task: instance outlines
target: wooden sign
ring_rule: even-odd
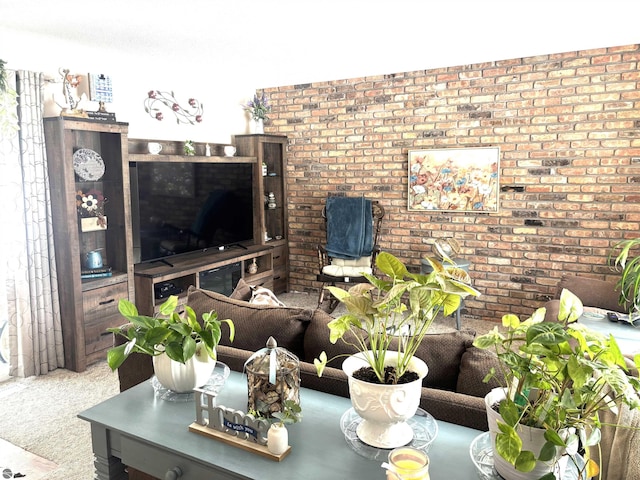
[[[290,451],[290,446],[283,454],[276,455],[270,452],[267,447],[267,433],[271,425],[266,419],[257,418],[250,414],[246,414],[241,411],[215,405],[215,394],[211,394],[201,389],[194,389],[196,413],[196,421],[189,426],[189,431],[222,441],[230,445],[252,452],[257,453],[272,460],[281,461]]]

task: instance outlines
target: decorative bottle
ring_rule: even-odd
[[[268,195],[268,200],[267,205],[268,209],[275,209],[277,205],[276,204],[275,194],[272,192],[271,191]]]

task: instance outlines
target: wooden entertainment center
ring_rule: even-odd
[[[128,138],[128,125],[80,118],[46,118],[44,124],[50,183],[57,271],[60,282],[59,293],[66,369],[82,372],[90,364],[105,358],[107,350],[112,346],[112,336],[106,328],[121,326],[123,320],[118,311],[118,300],[125,298],[135,302],[141,314],[151,315],[166,296],[174,292],[184,301],[189,286],[216,289],[221,280],[217,275],[218,269],[225,272],[224,282],[241,278],[253,285],[263,285],[280,294],[288,289],[288,266],[286,188],[286,137],[273,135],[240,135],[235,137],[236,156],[224,157],[224,145],[196,143],[196,156],[184,156],[181,142]],[[252,165],[253,213],[253,241],[242,242],[243,246],[231,245],[172,256],[158,261],[137,263],[134,255],[130,177],[129,172],[130,162],[159,162],[245,163]],[[86,228],[86,218],[80,218],[79,190],[87,197],[89,191],[99,191],[108,201],[104,203],[105,221],[100,227]],[[89,252],[100,252],[106,275],[88,278]],[[164,145],[160,155],[152,155],[146,151],[150,140]],[[82,171],[84,160],[94,170]],[[276,202],[268,201],[269,193],[273,194]],[[87,220],[95,222],[96,216]]]

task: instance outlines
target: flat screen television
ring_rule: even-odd
[[[253,244],[253,163],[244,163],[159,162],[130,162],[134,259],[136,263],[162,259],[171,256],[223,246]]]

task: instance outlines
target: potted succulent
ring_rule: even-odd
[[[377,271],[383,274],[382,279],[366,273],[367,283],[356,284],[347,291],[337,287],[327,287],[333,296],[346,306],[347,313],[329,322],[330,340],[333,344],[340,340],[354,347],[358,353],[352,356],[348,355],[341,368],[348,376],[351,400],[355,410],[363,420],[358,426],[357,433],[360,439],[369,444],[381,448],[393,448],[408,443],[414,434],[406,421],[414,415],[419,405],[422,380],[426,375],[428,368],[415,354],[430,326],[440,311],[447,316],[455,312],[464,296],[471,295],[476,296],[480,293],[470,286],[470,278],[466,272],[452,265],[445,266],[436,259],[428,259],[433,271],[428,274],[411,274],[401,261],[388,252],[380,252],[376,258]],[[320,377],[328,361],[326,353],[322,352],[314,362]],[[406,398],[406,402],[396,402],[390,407],[388,401],[391,389],[402,390],[395,398]]]
[[[215,311],[203,314],[201,323],[197,319],[195,313],[188,305],[184,305],[184,315],[177,313],[178,296],[170,296],[159,308],[158,313],[154,316],[139,315],[137,308],[134,304],[124,299],[120,300],[118,307],[121,315],[130,322],[128,328],[113,328],[108,330],[114,334],[123,336],[128,340],[124,344],[111,348],[107,355],[108,364],[112,370],[116,370],[130,354],[135,352],[153,356],[154,370],[159,382],[165,387],[178,393],[187,392],[206,383],[215,367],[216,348],[221,338],[221,324],[226,323],[229,327],[229,337],[232,342],[236,331],[231,319],[219,320]]]
[[[640,247],[640,237],[622,241],[616,244],[611,251],[610,260],[619,249],[619,252],[613,261],[615,269],[621,272],[621,277],[617,283],[617,287],[620,291],[619,304],[626,307],[630,316],[630,320],[633,321],[632,315],[640,318],[640,256],[631,256],[631,251],[635,248]]]
[[[549,480],[556,478],[557,465],[562,456],[568,455],[587,479],[597,474],[599,466],[589,452],[600,444],[600,412],[608,410],[615,412],[618,404],[622,403],[633,409],[640,408],[640,380],[627,375],[627,365],[613,337],[606,337],[585,327],[576,321],[582,313],[582,302],[572,293],[566,289],[561,292],[558,321],[545,321],[545,308],[538,309],[528,320],[522,321],[515,315],[503,315],[502,324],[506,331],[495,328],[490,332],[477,338],[473,344],[479,348],[493,350],[501,361],[501,371],[490,371],[485,380],[494,377],[504,381],[503,388],[490,392],[485,399],[494,452],[494,461],[497,471],[506,479],[538,478]],[[579,466],[574,455],[584,448],[584,464]],[[532,446],[528,441],[538,435],[542,438],[540,445]],[[525,477],[522,472],[532,472],[532,477]],[[636,365],[640,365],[640,355],[635,358]]]

